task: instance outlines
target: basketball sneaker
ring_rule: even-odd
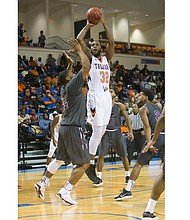
[[[127,184],[130,177],[131,176],[126,176],[125,179],[125,183]]]
[[[158,220],[158,217],[156,216],[152,213],[148,212],[144,212],[143,215],[143,216],[142,220]]]
[[[86,171],[85,172],[89,179],[93,182],[97,182],[98,180],[98,178],[96,174],[95,169],[96,165],[90,164],[90,165]]]
[[[74,200],[72,199],[70,195],[71,191],[66,190],[64,187],[60,189],[56,195],[58,198],[62,198],[60,199],[68,205],[77,205],[78,203]]]
[[[94,183],[93,181],[93,185],[97,187],[99,186],[102,186],[103,184],[102,178],[101,180],[98,176],[97,179]]]
[[[127,190],[123,188],[123,190],[118,196],[114,198],[115,201],[119,201],[124,200],[128,198],[132,198],[133,197],[131,191],[127,191]]]
[[[45,190],[46,186],[47,186],[43,180],[41,180],[41,181],[35,184],[34,186],[36,190],[37,196],[43,200],[44,200],[45,196],[44,198]]]

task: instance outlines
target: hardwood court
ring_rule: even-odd
[[[119,191],[125,186],[124,181],[124,171],[122,163],[105,165],[103,172],[103,179],[104,185],[100,187],[94,187],[85,174],[74,189],[71,195],[78,202],[78,206],[67,206],[56,197],[56,193],[69,177],[72,168],[62,169],[58,170],[51,180],[50,186],[46,188],[45,199],[44,201],[38,198],[33,185],[40,180],[42,176],[43,170],[33,171],[18,174],[19,185],[21,185],[22,189],[18,191],[18,219],[41,220],[76,220],[111,219],[120,220],[118,219],[141,220],[143,211],[145,210],[150,194],[155,177],[161,172],[160,161],[151,161],[149,167],[143,167],[139,177],[133,189],[133,197],[134,198],[122,201],[114,201],[113,198],[118,195]],[[164,220],[165,216],[164,201],[165,195],[163,192],[158,202],[155,210],[160,220]],[[130,172],[131,171],[134,164],[131,165]]]

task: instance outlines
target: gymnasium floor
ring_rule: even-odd
[[[105,163],[102,177],[103,179],[104,185],[100,187],[94,187],[85,174],[74,188],[71,195],[79,204],[75,206],[67,206],[56,197],[56,193],[67,180],[70,175],[71,169],[73,167],[62,168],[58,170],[51,180],[50,186],[46,188],[45,199],[44,201],[38,198],[33,185],[42,178],[43,169],[28,170],[24,171],[19,171],[18,176],[18,184],[22,186],[22,189],[18,190],[18,219],[39,220],[76,220],[111,219],[119,220],[120,219],[139,220],[142,218],[142,214],[146,207],[150,194],[155,177],[161,172],[160,160],[155,159],[150,162],[150,165],[142,168],[139,178],[137,180],[133,189],[133,197],[134,198],[122,201],[114,201],[113,198],[119,194],[120,190],[125,187],[124,180],[124,169],[121,162],[113,163]],[[159,218],[159,220],[165,220],[165,195],[163,192],[158,202],[155,211]],[[136,161],[132,161],[132,165],[130,167],[130,173],[135,162]]]

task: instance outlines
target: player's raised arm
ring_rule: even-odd
[[[105,21],[104,14],[103,10],[101,8],[100,13],[100,17],[101,15],[100,21],[102,24],[105,30],[108,41],[108,43],[109,43],[107,48],[106,51],[106,56],[109,62],[110,61],[111,61],[112,58],[114,53],[114,40],[110,32],[109,31],[109,30]]]
[[[72,38],[68,40],[69,45],[74,49],[74,51],[78,53],[81,59],[82,71],[83,78],[85,81],[87,74],[88,76],[91,67],[90,64],[89,60],[87,56],[83,50],[80,44],[77,39],[72,39]]]

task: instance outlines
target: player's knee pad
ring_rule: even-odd
[[[52,174],[56,174],[55,173],[59,168],[63,163],[64,165],[64,161],[54,159],[48,166],[47,170]]]
[[[53,155],[57,147],[55,147],[52,145],[50,145],[50,148],[48,153],[48,157],[52,158]]]

